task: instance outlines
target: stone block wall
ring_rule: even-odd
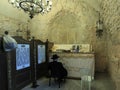
[[[31,34],[31,36],[36,36],[34,37],[43,41],[47,41],[45,40],[47,39],[52,42],[59,44],[78,44],[91,44],[93,47],[94,52],[95,50],[96,66],[96,71],[103,72],[107,70],[108,65],[107,52],[108,50],[106,40],[106,32],[102,32],[104,33],[102,38],[100,39],[96,38],[96,23],[98,19],[98,13],[95,11],[98,11],[100,7],[98,6],[100,5],[98,1],[99,0],[54,0],[52,10],[48,14],[42,15],[37,15],[31,20],[30,21],[29,25],[28,25],[25,23],[28,18],[24,18],[28,16],[28,15],[23,13],[23,12],[13,8],[11,5],[9,5],[7,1],[2,1],[2,3],[0,3],[0,13],[4,14],[2,15],[0,15],[0,35],[2,36],[5,30],[9,30],[11,35],[19,35],[25,37],[23,38],[27,38],[27,37],[26,33],[30,33],[25,30],[30,30]],[[7,11],[7,13],[1,8],[6,6],[8,8]],[[25,21],[25,22],[21,22],[20,20]],[[54,1],[58,1],[56,2],[54,4]],[[16,32],[17,30],[21,32]],[[107,0],[104,1],[107,2]],[[103,5],[105,4],[104,2]],[[14,16],[14,20],[13,18]]]
[[[36,17],[31,20],[32,25],[31,30],[31,35],[43,41],[46,41],[46,39],[57,44],[91,44],[93,47],[94,52],[95,50],[96,64],[96,71],[102,72],[106,71],[107,67],[106,50],[106,40],[105,33],[101,40],[97,38],[96,37],[96,23],[98,19],[98,12],[95,12],[99,9],[99,5],[97,1],[97,0],[58,0],[57,4],[55,6],[53,5],[52,11],[45,15],[41,16],[34,16]]]
[[[4,35],[4,31],[9,31],[9,34],[12,36],[21,36],[25,39],[27,39],[27,30],[28,30],[27,26],[28,24],[24,22],[22,22],[18,20],[8,17],[4,15],[0,14],[0,37],[1,37]]]
[[[107,44],[107,57],[109,64],[109,66],[108,66],[110,74],[115,83],[116,87],[116,90],[120,90],[120,0],[101,0],[101,9],[102,7],[101,11],[102,9],[101,13],[103,20],[105,29],[104,27],[105,32],[106,30],[107,36],[106,40]]]
[[[52,7],[52,11],[45,15],[41,16],[42,15],[36,16],[31,20],[32,26],[31,30],[32,36],[36,36],[34,37],[41,39],[42,41],[46,41],[44,40],[48,39],[53,42],[56,43],[62,44],[63,43],[69,44],[74,43],[94,43],[96,39],[96,33],[95,35],[96,27],[96,21],[98,16],[97,15],[95,9],[94,11],[94,7],[92,7],[90,3],[91,1],[72,0],[58,0],[57,4]],[[53,3],[54,5],[54,2]]]

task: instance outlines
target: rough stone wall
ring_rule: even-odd
[[[102,37],[102,38],[96,40],[95,49],[95,58],[96,68],[95,68],[97,72],[107,72],[108,70],[108,60],[106,56],[107,52],[107,48],[106,39],[103,35]],[[106,33],[104,33],[106,31],[102,32],[105,34],[104,35],[106,35]]]
[[[75,43],[82,44],[92,44],[93,48],[94,52],[95,50],[96,62],[96,71],[102,72],[106,71],[107,65],[106,53],[105,51],[106,47],[105,34],[104,35],[101,39],[97,39],[96,36],[96,23],[98,19],[98,15],[99,15],[97,11],[99,10],[99,5],[97,1],[98,0],[90,0],[92,1],[87,0],[83,1],[84,0],[58,0],[57,4],[55,5],[53,5],[52,11],[45,15],[41,16],[35,16],[31,21],[32,24],[31,31],[32,36],[34,36],[39,39],[43,41],[47,40],[45,39],[50,39],[48,40],[58,44],[71,44]],[[97,6],[94,6],[95,5]]]
[[[111,76],[115,82],[116,86],[116,90],[120,90],[120,0],[101,0],[102,15],[104,23],[105,28],[107,35],[106,42],[107,40],[107,58],[109,61],[109,71]]]
[[[8,2],[10,0],[1,0],[0,3],[0,14],[4,15],[5,16],[10,17],[18,21],[27,22],[28,18],[29,20],[29,15],[22,10],[19,9],[12,5]]]
[[[12,36],[21,36],[25,39],[27,39],[27,32],[25,31],[29,30],[27,28],[27,23],[23,22],[20,21],[9,17],[5,16],[1,14],[0,15],[0,36],[1,38],[4,34],[4,30],[5,32],[6,30],[10,32],[8,33]]]
[[[87,43],[92,44],[93,48],[94,52],[95,50],[96,62],[96,71],[104,72],[105,71],[107,67],[106,50],[106,40],[105,33],[101,39],[97,39],[96,36],[96,22],[98,19],[98,14],[99,13],[95,12],[99,10],[99,5],[98,0],[53,0],[53,4],[52,11],[47,14],[43,15],[36,15],[30,22],[28,29],[27,28],[26,23],[23,23],[27,21],[29,16],[21,10],[20,12],[18,9],[12,7],[7,1],[3,0],[0,4],[0,13],[4,15],[1,15],[0,23],[1,22],[0,28],[1,28],[0,34],[2,35],[4,30],[3,29],[7,30],[8,29],[9,30],[11,35],[19,35],[19,33],[16,33],[16,29],[17,30],[20,28],[20,35],[24,36],[25,39],[26,37],[26,30],[30,30],[31,32],[31,36],[36,36],[34,37],[43,41],[46,41],[46,39],[50,39],[48,40],[55,43],[73,44],[74,43],[85,44]],[[8,9],[4,10],[4,8],[5,7]],[[1,23],[4,21],[5,24]],[[4,20],[8,19],[7,20],[7,21]]]
[[[78,0],[58,0],[57,4],[55,6],[53,5],[52,11],[45,15],[33,18],[32,23],[32,27],[31,31],[33,31],[32,34],[34,36],[44,41],[45,40],[48,38],[49,40],[54,42],[55,43],[90,43],[94,41],[95,41],[96,36],[95,35],[95,29],[96,31],[95,25],[97,18],[98,17],[96,12],[92,6],[88,3],[84,1]],[[39,27],[38,25],[39,23]]]

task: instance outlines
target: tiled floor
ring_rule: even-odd
[[[54,80],[51,85],[52,86],[47,85],[50,84],[47,82],[49,82],[47,78],[42,78],[38,81],[38,85],[40,85],[36,88],[31,88],[31,85],[29,85],[22,89],[23,90],[81,90],[80,85],[80,80],[77,80],[67,79],[65,83],[62,83],[60,88],[59,89],[58,84],[54,83]],[[108,75],[109,74],[103,73],[96,73],[95,78],[95,79],[96,80],[92,81],[92,85],[91,90],[115,90],[115,89],[114,85],[112,81]]]

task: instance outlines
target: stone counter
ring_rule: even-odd
[[[87,52],[83,53],[82,52],[76,53],[68,52],[70,53],[62,52],[52,52],[51,55],[56,54],[60,56],[62,57],[60,58],[65,57],[76,57],[74,58],[85,57],[85,58],[88,57],[86,58],[91,57],[89,58],[93,57],[94,57],[94,53]]]
[[[91,75],[94,80],[94,68],[95,64],[94,53],[70,53],[58,52],[54,53],[56,52],[52,53],[51,52],[51,56],[54,54],[56,54],[60,56],[59,62],[62,62],[65,68],[67,69],[68,73],[68,77],[73,78],[79,78],[84,74],[88,74],[89,71],[89,75]],[[51,62],[51,59],[50,60]]]

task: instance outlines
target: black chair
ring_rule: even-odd
[[[54,62],[51,62],[53,63],[50,63],[48,70],[49,68],[49,87],[51,84],[51,79],[53,78],[56,84],[57,82],[59,85],[59,87],[60,89],[60,85],[62,81],[66,82],[65,81],[67,75],[67,71],[65,70],[64,69],[62,65],[61,67],[61,63],[56,62],[58,63]],[[64,74],[64,72],[65,72],[65,73]]]
[[[60,86],[62,79],[61,80],[58,76],[54,75],[51,74],[51,70],[50,72],[49,79],[49,86],[51,86],[51,82],[52,78],[54,79],[55,83],[58,83],[59,85],[59,89],[60,87]]]

